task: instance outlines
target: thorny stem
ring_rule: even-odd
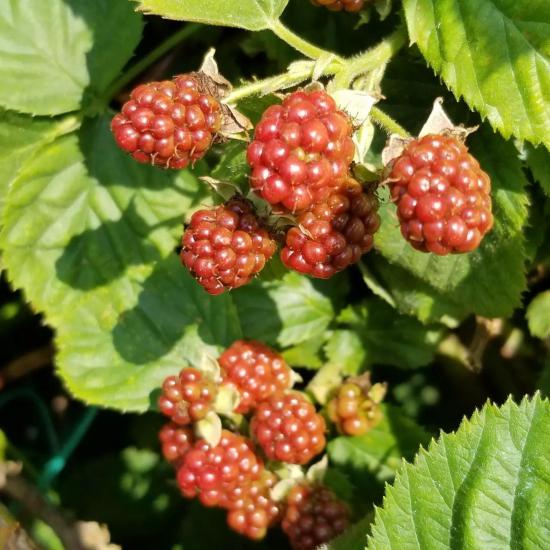
[[[377,124],[389,134],[396,134],[404,138],[409,138],[411,137],[407,130],[405,129],[395,121],[388,115],[377,107],[373,106],[370,112],[370,117],[373,122]]]
[[[110,86],[103,96],[108,101],[129,83],[142,73],[146,69],[161,57],[182,41],[194,34],[202,27],[198,24],[187,24],[178,31],[171,35],[148,54],[135,64],[125,73]]]
[[[277,19],[271,24],[270,28],[275,35],[301,53],[311,59],[316,60],[323,56],[334,55],[336,59],[340,59],[336,55],[324,50],[305,40],[290,30]]]

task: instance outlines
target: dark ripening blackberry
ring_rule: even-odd
[[[270,497],[270,491],[277,481],[277,477],[272,473],[266,470],[260,479],[242,487],[238,487],[229,493],[223,507],[228,508],[227,523],[231,529],[252,540],[260,540],[264,538],[269,527],[273,526],[281,518],[281,506]]]
[[[259,404],[251,420],[251,429],[253,436],[261,447],[268,459],[295,464],[305,464],[325,449],[326,441],[325,436],[326,426],[323,417],[317,413],[313,405],[301,394],[297,392],[279,392]]]
[[[162,453],[166,461],[175,467],[179,466],[185,455],[191,448],[194,443],[194,436],[191,427],[183,427],[173,422],[169,422],[162,427],[159,433],[159,437]]]
[[[396,204],[402,234],[416,250],[442,255],[469,252],[476,249],[484,236],[493,226],[490,178],[482,169],[463,143],[453,136],[431,134],[410,142],[400,157],[394,160],[389,178],[392,197]]]
[[[259,479],[264,469],[261,461],[254,452],[251,442],[242,436],[223,429],[220,441],[217,446],[212,447],[204,440],[197,440],[192,447],[185,455],[177,471],[177,483],[184,496],[188,498],[198,497],[202,504],[206,506],[226,506],[228,495],[238,487],[244,487]]]
[[[225,373],[224,383],[232,384],[239,391],[240,399],[236,412],[246,414],[261,402],[277,391],[289,388],[292,382],[291,371],[284,359],[276,352],[260,342],[239,340],[233,343],[219,358],[219,363]]]
[[[328,542],[348,528],[350,521],[350,514],[347,505],[336,497],[332,491],[321,485],[298,485],[292,489],[287,498],[286,509],[282,522],[282,528],[289,538],[290,543],[293,550],[314,550],[320,545]]]
[[[169,376],[164,381],[158,403],[161,412],[177,424],[184,425],[201,420],[211,409],[211,404],[217,393],[217,387],[215,383],[203,376],[199,370],[190,367],[182,369],[178,376]]]
[[[130,99],[123,106],[121,112],[112,119],[111,127],[116,142],[121,149],[131,154],[138,162],[152,164],[167,168],[182,169],[204,156],[222,125],[222,109],[219,101],[204,90],[200,79],[190,73],[175,77],[172,81],[153,82],[140,85],[131,92]]]
[[[252,278],[262,270],[265,264],[276,251],[276,244],[253,211],[252,204],[243,199],[235,198],[220,206],[195,212],[183,236],[180,257],[182,262],[209,294],[216,295],[248,283]]]
[[[342,190],[329,196],[327,200],[314,206],[310,211],[300,214],[297,218],[298,227],[291,227],[286,234],[285,245],[281,252],[281,260],[290,269],[319,278],[329,278],[359,260],[361,256],[372,248],[374,233],[379,229],[380,219],[377,211],[379,204],[374,193],[365,193],[360,184],[352,178],[348,178]]]
[[[332,11],[345,11],[353,13],[358,12],[362,9],[365,3],[365,0],[311,0],[312,4],[316,6],[322,6]]]
[[[255,129],[254,140],[248,147],[247,158],[252,170],[250,182],[253,189],[279,212],[303,212],[314,204],[324,200],[344,183],[356,149],[352,140],[352,125],[347,115],[338,109],[332,97],[323,91],[306,92],[298,91],[288,95],[281,105],[270,106],[264,113]]]

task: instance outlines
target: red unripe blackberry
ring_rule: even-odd
[[[181,370],[178,376],[168,376],[163,383],[161,396],[159,397],[158,404],[162,413],[172,419],[176,424],[183,425],[198,421],[205,417],[211,408],[211,404],[217,393],[216,384],[211,380],[203,376],[199,370],[189,367]]]
[[[270,497],[270,491],[277,481],[277,477],[271,472],[265,471],[260,479],[246,486],[237,488],[229,494],[224,506],[228,508],[227,521],[231,529],[253,540],[260,540],[264,538],[268,529],[280,519],[281,513],[281,506]]]
[[[323,6],[332,11],[345,11],[354,13],[360,11],[363,7],[365,3],[365,0],[311,0],[312,4],[316,6]]]
[[[212,447],[204,440],[197,440],[184,457],[177,471],[177,482],[184,496],[188,498],[198,497],[202,504],[206,506],[224,506],[227,501],[227,495],[237,487],[244,487],[261,477],[263,470],[263,464],[253,451],[251,440],[223,429],[220,441],[217,446]]]
[[[354,179],[348,177],[344,188],[339,192],[332,195],[325,201],[316,205],[309,211],[301,214],[297,217],[298,227],[291,227],[286,234],[285,245],[281,252],[281,259],[288,268],[318,278],[330,278],[336,273],[357,262],[363,254],[371,250],[373,243],[373,235],[379,229],[380,219],[377,211],[379,204],[375,194],[363,192],[361,185]]]
[[[266,263],[276,251],[276,244],[255,214],[251,203],[243,199],[235,198],[224,204],[211,209],[200,210],[194,213],[182,239],[183,247],[180,253],[181,260],[207,292],[216,295],[248,283],[257,274],[261,271]]]
[[[254,437],[269,459],[294,464],[305,464],[324,449],[326,444],[325,435],[326,426],[323,417],[316,412],[315,408],[302,394],[295,392],[279,392],[259,404],[251,420],[251,430]]]
[[[239,340],[233,343],[220,357],[218,361],[225,373],[224,382],[229,383],[236,387],[240,395],[240,402],[235,412],[246,414],[261,402],[277,391],[289,388],[292,382],[291,371],[284,359],[276,352],[260,342]]]
[[[159,437],[162,453],[167,462],[171,463],[174,467],[178,467],[185,455],[193,445],[194,441],[194,436],[191,428],[181,426],[173,422],[169,422],[162,427],[159,433]]]
[[[167,168],[181,169],[204,156],[222,125],[222,110],[220,102],[213,96],[206,92],[199,79],[191,74],[177,76],[171,81],[153,82],[137,86],[131,93],[130,98],[123,106],[121,112],[114,117],[111,123],[111,128],[118,146],[139,162],[149,163]]]
[[[321,485],[298,485],[292,489],[287,498],[287,506],[282,522],[282,528],[289,538],[293,550],[313,550],[322,544],[328,542],[341,533],[350,525],[350,513],[346,504],[337,498],[335,494],[327,488]]]
[[[376,384],[372,387],[362,388],[359,384],[349,381],[339,386],[335,396],[327,403],[327,412],[329,417],[335,424],[339,432],[351,436],[363,435],[378,424],[382,417],[381,403],[386,391],[384,384]]]
[[[469,252],[477,248],[483,237],[493,226],[490,178],[480,167],[476,159],[468,153],[467,147],[455,137],[435,134],[430,134],[409,143],[405,150],[393,163],[389,179],[392,197],[396,204],[402,234],[416,250],[440,255]]]
[[[324,200],[344,183],[355,152],[355,147],[352,140],[352,126],[348,116],[337,108],[331,96],[321,90],[312,92],[298,91],[287,96],[281,105],[272,105],[264,113],[255,129],[254,140],[248,147],[247,158],[252,170],[250,179],[252,188],[279,211],[296,213],[309,209],[311,205]]]

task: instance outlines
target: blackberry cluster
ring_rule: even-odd
[[[179,466],[183,458],[193,445],[195,440],[192,428],[187,426],[184,427],[173,422],[169,422],[162,427],[159,433],[159,438],[161,445],[162,454],[166,461],[176,468]]]
[[[250,412],[262,401],[266,399],[278,390],[283,390],[290,387],[292,380],[290,368],[281,356],[269,347],[259,342],[239,340],[231,345],[219,358],[219,363],[225,374],[225,382],[234,386],[239,391],[240,399],[236,412],[243,414]]]
[[[316,6],[321,6],[326,8],[331,11],[344,11],[354,13],[359,12],[363,7],[365,3],[365,0],[311,0],[312,4]]]
[[[264,538],[268,529],[281,519],[282,506],[271,498],[270,493],[278,478],[272,473],[265,470],[261,478],[243,487],[238,487],[229,493],[226,503],[228,510],[227,521],[230,528],[252,540],[260,540]]]
[[[200,210],[194,213],[182,239],[183,248],[180,253],[180,259],[209,294],[216,295],[248,283],[256,275],[260,272],[276,250],[276,244],[255,214],[251,203],[242,198],[237,197],[216,208]]]
[[[170,376],[165,379],[158,402],[159,407],[162,413],[170,418],[175,424],[184,425],[201,420],[211,409],[211,404],[217,393],[217,386],[215,382],[204,377],[199,370],[189,367],[181,370],[178,376]]]
[[[299,392],[278,392],[260,404],[255,411],[251,421],[251,430],[255,439],[269,459],[294,464],[305,464],[325,449],[326,443],[325,435],[326,427],[323,417],[316,412],[315,407]]]
[[[362,384],[349,381],[339,386],[335,396],[327,403],[327,412],[329,417],[335,424],[339,432],[346,435],[355,436],[364,434],[377,425],[382,417],[380,404],[385,394],[385,385],[377,384],[371,387],[369,382],[366,388]]]
[[[281,252],[281,259],[288,268],[318,278],[329,278],[359,260],[361,256],[372,248],[374,233],[379,229],[378,201],[374,193],[365,193],[357,181],[349,177],[341,190],[331,195],[323,202],[317,204],[310,210],[297,217],[298,227],[291,227],[286,234],[285,245]]]
[[[492,228],[493,223],[490,178],[480,167],[476,159],[468,153],[467,147],[455,137],[437,134],[431,134],[410,142],[402,154],[394,161],[389,178],[392,198],[395,202],[402,235],[415,249],[440,255],[469,252],[477,248],[485,234]]]
[[[238,434],[223,429],[218,446],[212,447],[203,439],[197,440],[189,451],[185,454],[177,471],[177,482],[184,496],[188,498],[198,497],[202,504],[206,506],[226,506],[229,492],[240,486],[245,486],[259,479],[263,470],[263,464],[254,451],[251,441]]]
[[[313,550],[320,545],[329,541],[341,533],[350,525],[350,512],[346,504],[337,498],[332,491],[321,485],[298,485],[291,490],[286,502],[287,506],[282,522],[282,528],[289,538],[293,550]]]
[[[186,74],[175,77],[172,81],[153,82],[136,87],[131,93],[130,98],[123,106],[121,112],[112,119],[111,127],[116,142],[121,149],[131,154],[134,159],[142,163],[149,163],[167,168],[182,169],[203,156],[211,145],[221,127],[223,116],[220,102],[205,90],[200,78],[192,74]]]
[[[296,213],[306,211],[314,204],[327,199],[345,180],[355,152],[355,147],[351,137],[353,128],[347,115],[338,109],[332,97],[323,91],[297,91],[287,96],[281,105],[270,106],[263,114],[255,130],[254,139],[248,148],[247,158],[252,170],[250,181],[253,189],[279,212]]]

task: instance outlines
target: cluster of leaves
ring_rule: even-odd
[[[550,392],[550,364],[547,358],[550,321],[549,269],[550,149],[550,17],[546,0],[515,1],[406,0],[381,23],[376,17],[353,33],[357,16],[326,13],[298,0],[198,0],[47,0],[21,0],[0,5],[0,251],[8,279],[55,330],[57,371],[72,395],[88,404],[141,413],[151,408],[160,381],[186,363],[194,365],[205,352],[215,354],[238,338],[254,338],[281,349],[289,362],[311,370],[309,389],[317,396],[336,377],[370,369],[380,378],[442,363],[471,363],[470,332],[484,326],[481,317],[503,319],[496,339],[508,350],[520,333],[511,362],[520,367],[531,365],[543,391]],[[195,23],[239,27],[255,34],[187,25],[188,48],[180,52],[177,70],[192,70],[207,47],[219,40],[219,66],[234,81],[251,76],[234,60],[259,59],[257,71],[284,72],[271,91],[304,71],[294,52],[278,39],[287,31],[280,18],[302,34],[345,56],[363,51],[400,24],[405,26],[412,46],[389,61],[381,85],[383,109],[413,133],[419,130],[435,98],[442,95],[454,119],[482,128],[467,143],[492,180],[495,226],[476,253],[442,258],[416,252],[400,237],[394,205],[382,195],[382,223],[374,252],[359,266],[325,283],[288,273],[274,260],[250,286],[213,299],[181,267],[175,253],[183,223],[195,209],[211,200],[197,177],[202,174],[235,181],[247,175],[243,144],[236,143],[214,152],[191,171],[165,171],[137,164],[115,148],[108,126],[123,80],[117,80],[135,50],[144,55],[151,39],[142,13]],[[543,514],[548,508],[549,448],[544,436],[550,405],[538,397],[498,408],[489,406],[402,469],[374,525],[368,548],[541,547],[550,537],[550,526]],[[381,496],[383,483],[392,480],[403,457],[410,460],[430,436],[394,405],[388,405],[383,422],[364,437],[339,437],[329,444],[334,489],[366,512]],[[239,107],[255,122],[273,96],[241,100]],[[385,134],[378,127],[365,160],[379,169]],[[334,548],[364,548],[368,520]],[[489,348],[484,359],[503,378],[503,357]],[[308,80],[331,61],[320,58],[303,79]],[[196,511],[186,516],[187,533],[194,527]],[[151,17],[151,23],[166,32],[168,25]],[[135,456],[127,450],[121,462]]]

